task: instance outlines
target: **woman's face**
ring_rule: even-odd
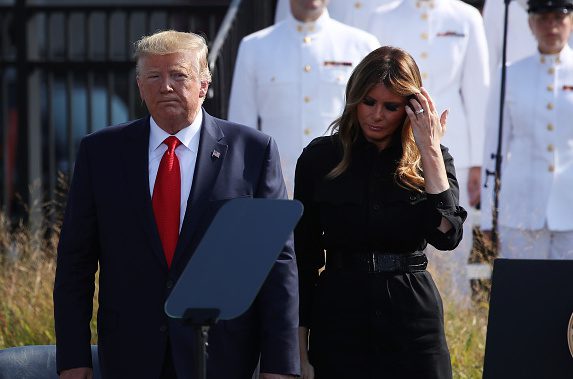
[[[357,118],[364,137],[370,142],[375,144],[380,151],[389,146],[393,135],[400,127],[403,123],[406,117],[405,106],[408,103],[406,97],[394,94],[382,84],[377,84],[368,92],[357,108]]]
[[[541,53],[546,54],[556,54],[560,52],[567,42],[572,29],[572,17],[570,13],[552,12],[546,12],[542,13],[534,13],[529,18],[529,25],[534,35],[538,42],[538,48]]]

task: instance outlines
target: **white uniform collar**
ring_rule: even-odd
[[[297,33],[305,35],[309,34],[318,33],[324,29],[326,24],[330,21],[330,17],[327,9],[325,8],[321,16],[317,20],[310,22],[303,22],[296,20],[292,15],[290,11],[285,21],[289,29],[293,30]]]
[[[198,151],[200,133],[199,132],[203,121],[202,109],[199,109],[199,111],[193,122],[189,126],[184,128],[174,135],[181,141],[181,143],[190,150],[194,152]],[[151,153],[157,149],[170,134],[161,129],[152,117],[150,117],[150,135],[149,152]]]
[[[440,0],[407,0],[403,2],[407,4],[416,9],[423,10],[428,10],[436,8],[442,4],[443,2]]]
[[[543,54],[538,51],[537,53],[539,60],[540,64],[544,65],[553,66],[559,65],[565,63],[573,62],[573,51],[570,46],[566,44],[562,50],[557,54]]]

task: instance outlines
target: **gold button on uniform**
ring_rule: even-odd
[[[311,42],[311,38],[307,36],[308,37],[304,37],[303,41],[306,45],[307,44]]]
[[[555,72],[555,68],[551,67],[548,69],[548,74],[551,75],[553,75]]]
[[[305,96],[304,98],[304,102],[307,103],[309,103],[311,99],[310,98],[309,96]]]
[[[422,33],[420,34],[420,38],[423,40],[427,40],[428,38],[428,34],[424,32],[425,33]]]
[[[554,129],[554,128],[553,124],[549,123],[548,125],[547,123],[547,130],[549,131],[553,131]]]
[[[549,152],[553,152],[554,150],[554,146],[553,144],[549,144],[547,147],[547,151]]]
[[[427,79],[429,75],[427,74],[429,73],[424,72],[421,74],[422,78],[423,79]]]
[[[428,53],[427,52],[423,52],[420,54],[420,58],[425,59],[428,57]]]
[[[554,109],[554,104],[552,103],[548,103],[547,105],[547,109],[550,110]]]
[[[545,88],[547,88],[547,91],[552,92],[553,92],[554,88],[554,86],[550,84],[551,85],[549,85]]]
[[[304,71],[306,72],[310,72],[311,70],[311,66],[309,65],[305,65],[304,67]]]
[[[362,3],[358,2],[357,1],[354,5],[354,6],[356,9],[360,9],[362,7]]]
[[[297,25],[296,29],[298,32],[302,32],[303,30],[303,26],[301,25]]]
[[[545,63],[545,61],[546,61],[544,56],[541,56],[540,59],[540,63]]]
[[[305,128],[304,130],[304,134],[307,136],[311,134],[311,129],[309,128]]]
[[[421,8],[421,3],[419,2],[416,3],[416,8]]]
[[[424,14],[421,14],[420,18],[423,20],[427,20],[428,18],[428,14],[426,13],[422,13]]]
[[[553,165],[549,165],[548,167],[548,171],[550,172],[554,172],[555,170],[555,166]]]

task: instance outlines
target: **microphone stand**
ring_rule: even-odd
[[[504,25],[503,36],[501,70],[501,77],[500,100],[498,127],[498,136],[496,154],[491,154],[490,158],[495,160],[495,169],[493,172],[486,169],[486,182],[483,187],[487,188],[487,182],[490,176],[494,176],[494,203],[492,209],[492,248],[495,253],[499,255],[498,248],[498,228],[499,206],[499,194],[501,186],[502,145],[503,131],[503,119],[506,88],[506,73],[507,51],[508,17],[508,11],[511,0],[504,0]]]

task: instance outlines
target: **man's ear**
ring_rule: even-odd
[[[206,97],[209,85],[209,82],[207,81],[202,80],[200,83],[201,83],[200,92],[199,91],[199,96],[203,98]]]

